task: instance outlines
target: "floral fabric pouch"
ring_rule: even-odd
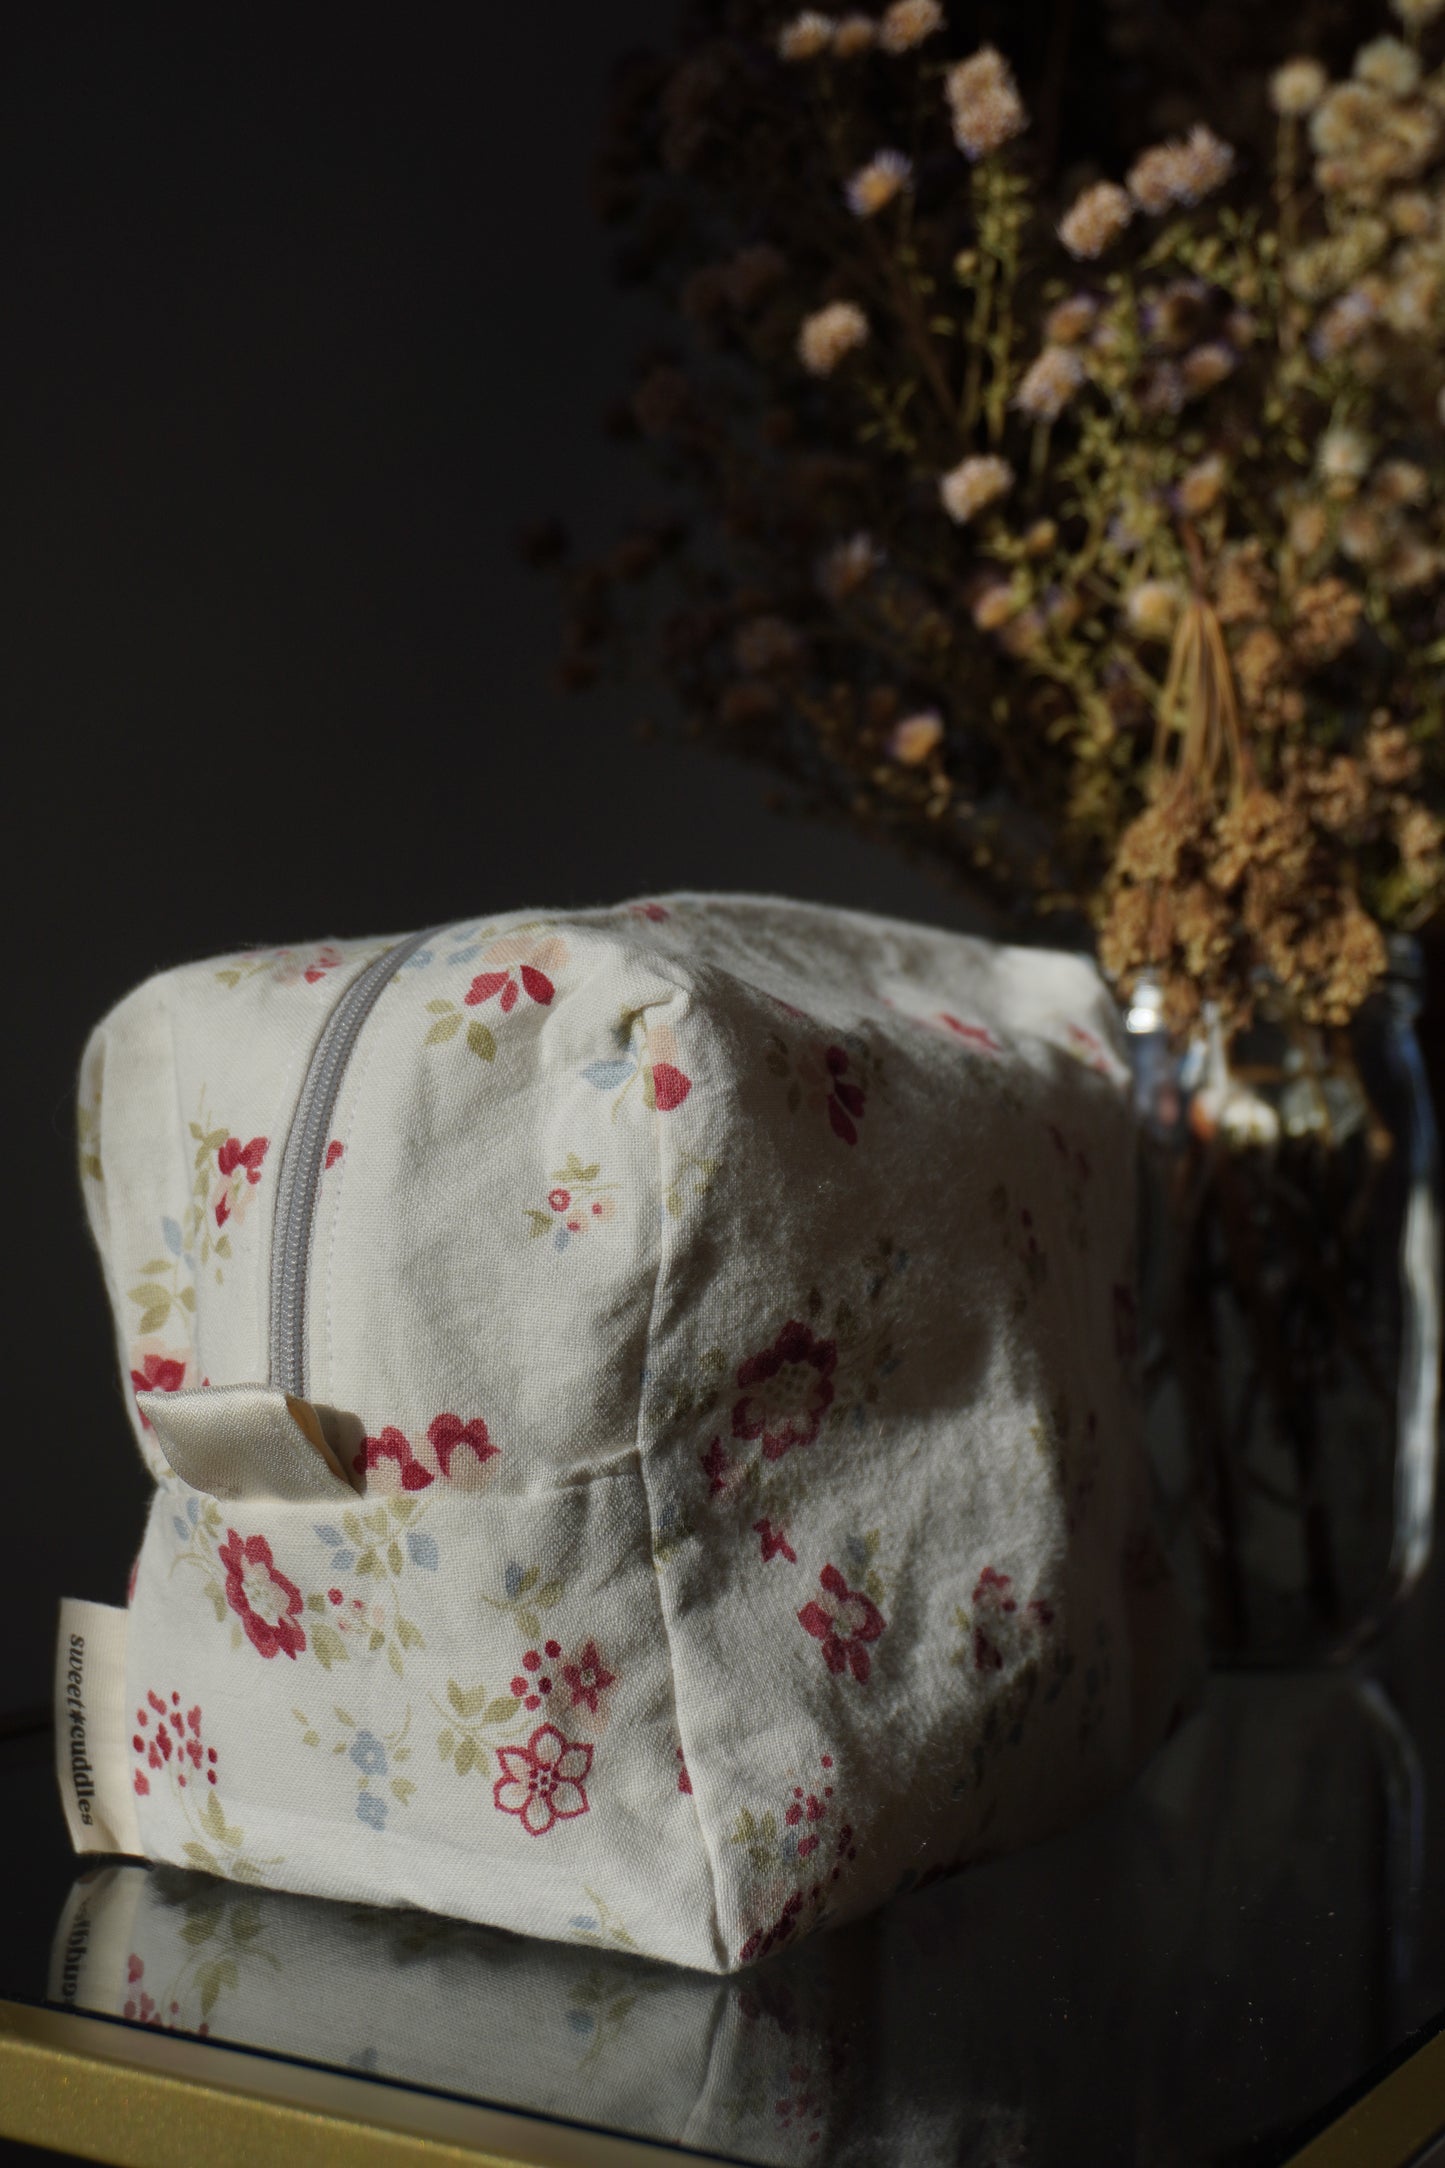
[[[413,937],[235,957],[163,973],[119,1004],[86,1049],[79,1116],[84,1190],[112,1301],[130,1410],[155,1492],[126,1611],[67,1605],[58,1668],[60,1781],[76,1843],[323,1895],[409,1905],[567,1941],[605,1913],[643,1952],[722,1972],[916,1882],[1058,1828],[1125,1781],[1191,1695],[1197,1655],[1152,1533],[1133,1375],[1132,1120],[1109,996],[1086,962],[775,899],[683,896],[567,915],[516,915]]]

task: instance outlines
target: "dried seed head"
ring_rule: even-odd
[[[1093,327],[1099,314],[1099,305],[1093,296],[1081,293],[1066,297],[1049,309],[1044,322],[1045,341],[1051,345],[1070,345],[1085,337]]]
[[[1130,590],[1125,599],[1125,614],[1131,628],[1141,639],[1163,643],[1172,637],[1184,603],[1184,591],[1178,582],[1158,579],[1142,581]]]
[[[940,499],[950,519],[959,524],[965,524],[1008,493],[1015,480],[1014,471],[1007,461],[994,455],[975,455],[966,458],[939,478]]]
[[[1189,468],[1180,479],[1174,494],[1178,509],[1188,517],[1199,517],[1214,508],[1223,493],[1227,477],[1226,463],[1222,455],[1214,452]]]
[[[913,173],[912,162],[902,153],[891,148],[877,153],[851,176],[845,187],[845,198],[851,211],[859,218],[875,216],[912,183]]]
[[[1186,395],[1190,399],[1201,397],[1227,379],[1236,370],[1238,358],[1232,348],[1223,342],[1212,341],[1193,348],[1183,359],[1180,369]]]
[[[886,745],[887,752],[892,759],[905,766],[917,766],[928,762],[942,743],[944,732],[942,719],[936,710],[928,710],[902,719],[895,724],[889,734]]]
[[[878,43],[888,54],[900,54],[917,46],[945,28],[945,16],[938,0],[893,0],[893,4],[886,8],[878,26]]]
[[[1369,84],[1393,98],[1402,99],[1412,94],[1419,84],[1421,69],[1418,55],[1399,40],[1390,36],[1382,36],[1361,47],[1355,57],[1353,70],[1356,80]]]
[[[1338,425],[1329,429],[1321,436],[1317,449],[1317,464],[1319,471],[1334,491],[1353,489],[1368,472],[1372,456],[1370,444],[1360,431],[1347,425]]]
[[[1302,118],[1312,112],[1328,88],[1328,75],[1323,66],[1313,58],[1302,56],[1282,64],[1270,78],[1269,92],[1271,105],[1281,117]]]
[[[1056,421],[1084,381],[1084,368],[1075,351],[1068,347],[1045,347],[1025,373],[1014,396],[1013,405],[1031,420],[1051,423]]]
[[[836,301],[806,317],[798,333],[797,351],[804,368],[815,377],[828,377],[846,356],[864,343],[869,335],[868,321],[862,309],[849,301]]]
[[[799,63],[817,57],[828,50],[833,40],[834,26],[832,18],[818,11],[806,10],[793,17],[779,32],[777,42],[778,55],[786,63]]]
[[[975,161],[993,154],[1026,129],[1028,117],[1009,64],[995,47],[985,47],[950,69],[945,79],[945,94],[951,110],[955,141],[966,156]]]
[[[854,58],[871,49],[877,41],[877,26],[872,18],[859,12],[842,17],[838,22],[833,33],[833,52],[840,59]]]
[[[1132,218],[1134,206],[1128,191],[1112,182],[1101,181],[1081,192],[1061,221],[1058,229],[1059,237],[1067,251],[1077,259],[1092,260],[1100,256],[1124,231]]]

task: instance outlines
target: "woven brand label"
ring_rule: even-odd
[[[57,1774],[70,1837],[77,1852],[140,1854],[139,1833],[130,1782],[126,1732],[125,1663],[127,1613],[116,1608],[68,1599],[62,1602],[56,1673],[56,1738]]]

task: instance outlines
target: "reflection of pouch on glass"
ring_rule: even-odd
[[[1134,1381],[1131,1114],[1110,999],[1088,963],[777,900],[686,897],[184,967],[142,985],[94,1033],[82,1071],[82,1174],[154,1496],[127,1613],[91,1622],[120,1665],[105,1711],[106,1827],[71,1816],[77,1842],[322,1894],[421,1907],[566,1941],[602,1900],[640,1949],[725,1971],[911,1883],[1058,1828],[1129,1777],[1187,1702],[1194,1656],[1149,1521]]]

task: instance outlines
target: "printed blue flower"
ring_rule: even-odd
[[[317,1524],[313,1527],[315,1533],[321,1541],[333,1549],[340,1548],[345,1540],[341,1530],[329,1524]]]
[[[375,1794],[362,1791],[357,1800],[357,1818],[374,1829],[385,1830],[388,1801]]]
[[[193,1527],[199,1523],[200,1513],[200,1506],[199,1497],[193,1492],[188,1499],[186,1505],[187,1518]]]
[[[505,1592],[509,1600],[514,1600],[520,1595],[524,1569],[515,1560],[506,1565],[504,1573]]]
[[[426,1531],[408,1531],[406,1538],[406,1549],[413,1565],[426,1570],[435,1570],[439,1563],[439,1552],[435,1538]]]
[[[172,1217],[162,1217],[161,1228],[166,1247],[176,1256],[180,1256],[182,1249],[182,1234],[180,1226]]]
[[[574,2008],[567,2013],[567,2022],[571,2030],[580,2034],[587,2034],[595,2030],[595,2020],[592,2014],[584,2009]]]
[[[355,1563],[355,1553],[349,1549],[344,1549],[335,1553],[332,1562],[333,1570],[343,1573],[351,1570]]]
[[[359,1730],[350,1750],[350,1758],[365,1775],[379,1775],[385,1773],[387,1766],[387,1755],[383,1744],[370,1730]]]
[[[582,1072],[583,1078],[600,1091],[613,1090],[634,1073],[636,1063],[630,1059],[598,1060],[586,1066]]]
[[[189,1523],[177,1515],[173,1519],[173,1524],[178,1537],[183,1541],[188,1541],[191,1531]]]

